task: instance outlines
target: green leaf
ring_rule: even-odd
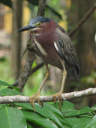
[[[21,107],[25,110],[30,110],[34,111],[34,110],[31,104],[29,103],[14,103],[18,106]]]
[[[24,114],[26,119],[30,121],[34,124],[39,127],[41,126],[43,128],[58,128],[55,123],[54,123],[50,120],[47,118],[45,118],[34,112],[23,111]]]
[[[74,104],[68,101],[64,101],[62,106],[62,110],[61,111],[63,112],[70,111],[75,109]]]
[[[79,110],[74,109],[69,111],[69,110],[65,112],[64,113],[64,117],[70,117],[75,116],[73,117],[78,116],[82,116],[87,115],[85,116],[92,115],[91,112],[92,112],[91,108],[87,107],[85,107]]]
[[[91,119],[87,117],[85,118],[79,118],[73,117],[75,118],[71,117],[73,118],[66,118],[67,125],[68,123],[70,127],[68,128],[85,128],[85,127]],[[91,128],[91,127],[90,126],[90,128]]]
[[[88,121],[87,124],[85,128],[96,128],[96,114],[89,123]]]
[[[1,90],[0,91],[0,96],[6,96],[19,95],[20,93],[20,92],[14,89],[6,88]]]
[[[23,114],[22,111],[15,108],[3,106],[4,107],[0,108],[0,128],[27,128],[26,122]]]
[[[3,86],[1,85],[6,86],[10,86],[7,82],[0,80],[0,86]]]
[[[74,116],[74,117],[86,114],[87,115],[89,115],[92,111],[92,109],[88,107],[81,108],[80,110],[76,110],[74,106],[75,105],[70,102],[66,101],[65,101],[62,106],[62,110],[64,117],[70,117]],[[69,108],[69,106],[70,106],[70,107]]]
[[[62,118],[63,118],[63,114],[56,108],[51,104],[45,103],[47,104],[42,105],[44,106],[42,107],[38,105],[39,104],[35,105],[36,111],[37,112],[41,115],[52,120],[53,121],[57,124],[59,125],[57,126],[60,126],[62,128],[63,127],[62,124],[59,119]]]
[[[43,106],[39,106],[38,104],[35,105],[36,111],[37,112],[41,114],[43,113],[45,115],[49,117],[51,117],[48,115],[49,113],[50,112],[60,116],[62,119],[63,117],[63,116],[59,109],[55,108],[52,104],[45,103]]]

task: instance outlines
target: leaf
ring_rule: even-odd
[[[66,111],[66,113],[64,113],[64,117],[70,117],[75,116],[73,117],[80,116],[78,117],[86,115],[87,116],[91,114],[92,116],[91,112],[92,112],[91,108],[87,107],[85,107],[79,110],[74,109],[69,111]]]
[[[23,114],[22,111],[15,108],[3,106],[4,107],[0,108],[0,128],[27,128],[26,122]]]
[[[16,105],[21,107],[25,110],[30,110],[34,111],[34,110],[31,104],[29,103],[15,103]]]
[[[0,80],[0,86],[10,86],[7,82]]]
[[[20,92],[14,89],[6,88],[1,90],[0,91],[0,96],[6,96],[19,95],[20,93]]]
[[[79,118],[73,117],[75,118],[71,117],[73,118],[66,118],[66,122],[68,123],[70,127],[68,128],[85,128],[85,127],[87,124],[91,119],[87,117],[85,118]],[[91,127],[90,126],[90,128],[91,128]]]
[[[60,111],[64,112],[72,110],[76,109],[75,108],[74,104],[68,101],[64,101],[62,106],[62,110]]]
[[[96,128],[96,114],[89,123],[88,121],[87,124],[85,128]]]
[[[24,114],[26,119],[30,121],[34,124],[39,127],[42,126],[42,128],[58,128],[52,121],[47,118],[45,118],[34,112],[23,111]]]
[[[65,101],[62,106],[62,110],[64,117],[70,117],[74,116],[74,117],[86,114],[87,115],[91,113],[92,111],[92,109],[88,107],[89,106],[79,109],[81,110],[76,110],[74,106],[75,105],[70,102],[66,101]],[[69,108],[69,106],[70,106],[70,107]]]
[[[61,118],[62,120],[63,116],[62,113],[56,108],[51,104],[46,103],[46,104],[43,105],[43,107],[41,107],[37,104],[36,106],[35,104],[36,112],[37,112],[43,116],[50,119],[56,123],[57,125],[58,123],[58,127],[59,126],[62,128],[63,127],[62,124],[59,119]]]

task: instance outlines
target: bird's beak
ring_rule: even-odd
[[[32,29],[36,27],[35,25],[33,26],[28,25],[28,26],[23,27],[18,30],[18,32],[21,32],[26,31]]]

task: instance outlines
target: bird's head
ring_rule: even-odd
[[[35,30],[40,30],[41,29],[45,26],[46,27],[51,21],[51,19],[42,17],[43,16],[38,16],[34,18],[33,18],[28,25],[23,27],[18,30],[19,32],[28,31],[26,30],[31,30],[33,32],[37,31]]]

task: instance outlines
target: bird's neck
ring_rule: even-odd
[[[50,23],[48,23],[45,25],[43,25],[42,30],[41,32],[40,30],[39,36],[38,34],[37,38],[39,41],[40,42],[52,41],[51,42],[57,37],[55,37],[56,27],[56,23],[55,25],[54,21],[50,21]]]

